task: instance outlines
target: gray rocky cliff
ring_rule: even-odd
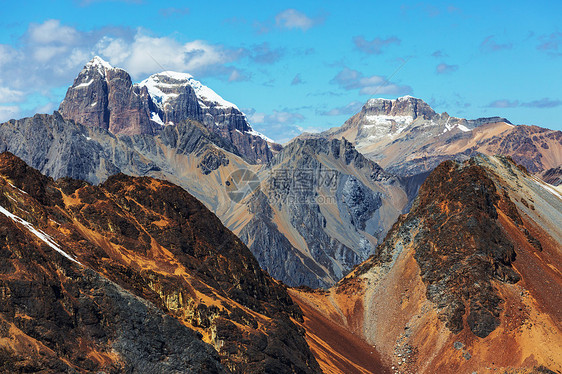
[[[389,228],[388,224],[398,216],[402,208],[383,206],[383,198],[395,205],[400,205],[390,191],[402,191],[401,182],[384,172],[378,165],[358,153],[350,143],[344,140],[330,140],[320,138],[294,141],[277,154],[268,166],[268,170],[262,174],[264,190],[253,196],[249,211],[254,214],[252,221],[243,228],[240,234],[242,240],[246,242],[262,266],[278,279],[292,286],[305,285],[312,287],[328,287],[345,275],[356,265],[371,255]],[[287,231],[293,232],[291,241],[287,240]],[[283,221],[283,228],[278,227],[280,216]]]

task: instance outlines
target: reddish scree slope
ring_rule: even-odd
[[[320,315],[354,333],[379,352],[383,361],[393,372],[406,373],[483,373],[562,373],[562,248],[562,199],[559,195],[507,158],[481,156],[461,164],[450,161],[444,162],[426,180],[410,212],[400,218],[374,256],[359,266],[347,277],[327,292],[307,292],[303,290],[291,290],[291,296],[304,308],[307,337],[314,353],[319,357],[311,338],[322,335],[318,325],[306,321]],[[358,350],[348,357],[348,366],[359,366],[368,357],[367,350]],[[342,352],[340,345],[324,338],[324,351]],[[323,367],[327,364],[318,357],[319,364]],[[332,372],[347,372],[343,368]]]

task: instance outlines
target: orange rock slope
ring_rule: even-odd
[[[263,271],[247,247],[198,201],[185,191],[169,182],[118,175],[111,177],[100,187],[72,179],[53,180],[42,175],[11,154],[3,153],[0,157],[0,361],[0,372],[182,372],[219,373],[231,371],[252,373],[271,372],[317,373],[319,368],[304,339],[304,331],[294,323],[302,319],[302,313],[290,298],[284,288]]]
[[[562,196],[554,189],[531,175],[508,158],[480,156],[464,163],[445,162],[432,172],[422,187],[410,213],[401,217],[373,256],[327,292],[291,289],[291,296],[303,309],[308,342],[325,372],[372,372],[423,373],[562,373]],[[343,331],[336,338],[325,330],[332,325],[337,325],[331,331]],[[359,342],[354,346],[345,342],[350,337]],[[381,364],[368,368],[366,362]]]

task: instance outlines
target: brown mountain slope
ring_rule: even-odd
[[[262,270],[246,246],[220,223],[219,219],[188,193],[173,184],[149,178],[136,178],[118,174],[97,187],[71,179],[55,181],[42,175],[11,154],[0,154],[0,177],[1,235],[4,241],[0,274],[3,327],[0,340],[3,356],[9,358],[3,369],[23,372],[31,364],[38,370],[94,372],[104,371],[171,372],[175,371],[217,372],[229,369],[238,372],[318,372],[319,368],[303,337],[304,331],[293,322],[302,319],[301,311],[291,300],[286,291]]]
[[[562,196],[507,158],[480,156],[462,164],[447,160],[434,170],[423,184],[410,212],[399,219],[375,255],[358,267],[349,275],[326,293],[291,290],[292,298],[304,306],[307,339],[317,334],[314,326],[306,322],[311,315],[319,314],[360,336],[380,353],[383,361],[399,373],[485,373],[562,372],[562,229]],[[324,339],[325,345],[337,352],[339,347]]]

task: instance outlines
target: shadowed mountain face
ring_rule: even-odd
[[[252,129],[243,113],[233,104],[228,102],[188,74],[168,72],[153,75],[139,84],[133,84],[130,75],[124,70],[113,67],[98,57],[87,63],[68,90],[65,98],[58,109],[63,117],[89,127],[100,127],[115,135],[156,135],[165,127],[183,123],[188,120],[197,121],[204,125],[210,132],[218,135],[250,163],[266,163],[273,157],[266,138]]]
[[[172,372],[176,371],[211,372],[319,372],[318,367],[303,337],[303,332],[292,320],[302,320],[301,311],[291,300],[284,288],[266,274],[244,244],[222,225],[218,218],[184,190],[170,183],[150,178],[136,178],[118,174],[99,186],[71,179],[53,180],[42,175],[8,152],[0,155],[0,209],[2,252],[0,279],[2,306],[0,344],[4,368],[9,371],[46,370],[57,372],[83,371],[88,372]]]
[[[501,371],[517,368],[518,372],[555,372],[561,370],[562,282],[560,267],[562,256],[562,195],[508,158],[481,156],[462,163],[447,161],[439,165],[424,182],[409,213],[400,217],[374,255],[327,292],[292,291],[293,298],[311,315],[319,314],[361,336],[381,353],[383,360],[405,372],[427,373],[442,372],[473,372],[486,367]],[[324,340],[323,344],[314,343],[314,351],[331,349],[341,353],[341,348]],[[330,338],[318,325],[306,324],[310,336],[321,334]]]

